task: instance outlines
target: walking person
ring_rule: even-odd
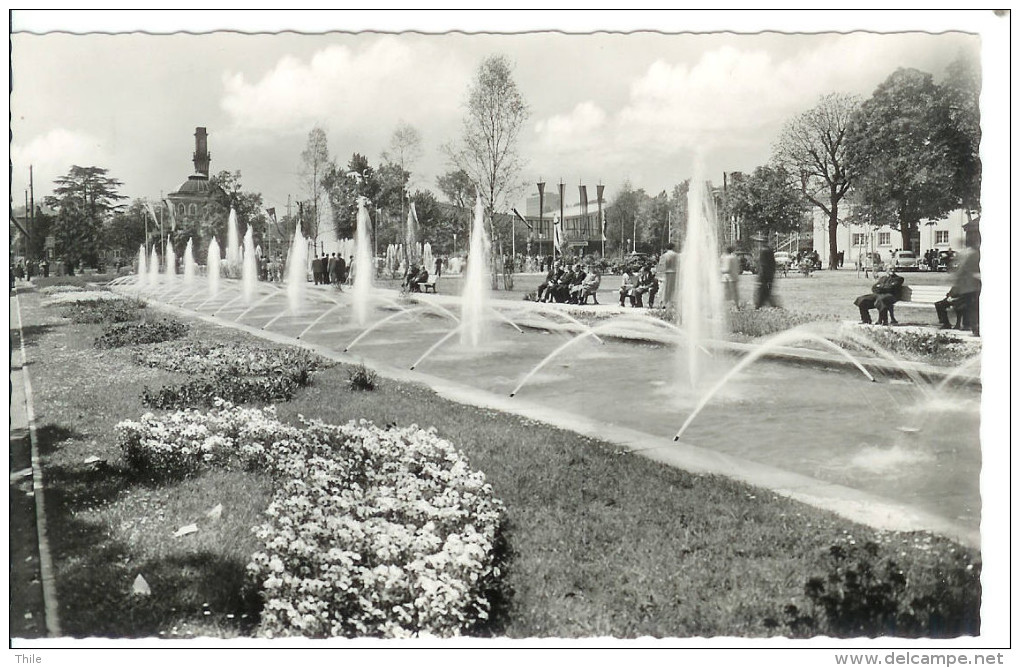
[[[759,269],[757,290],[755,294],[755,309],[759,309],[765,305],[779,307],[779,303],[772,294],[776,268],[774,253],[771,247],[765,242],[759,253]]]

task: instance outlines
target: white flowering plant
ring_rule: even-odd
[[[380,428],[365,420],[337,426],[303,419],[301,427],[278,422],[273,409],[238,408],[221,401],[212,412],[180,411],[159,418],[147,413],[140,422],[122,422],[118,427],[126,456],[134,466],[186,473],[208,466],[242,466],[273,472],[279,482],[264,523],[253,530],[265,548],[253,555],[247,571],[261,589],[264,603],[260,631],[263,636],[352,637],[452,636],[470,632],[486,623],[501,585],[503,506],[481,472],[472,470],[463,455],[430,428]]]
[[[127,298],[110,291],[97,289],[85,291],[80,290],[72,291],[64,291],[52,293],[43,300],[42,304],[45,306],[62,306],[90,302],[117,300],[123,300]],[[57,287],[72,287],[70,286],[54,286]]]

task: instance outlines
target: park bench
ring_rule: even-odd
[[[950,288],[946,286],[934,285],[905,286],[902,287],[901,297],[896,303],[897,308],[904,306],[908,307],[927,308],[931,308],[938,301],[944,299]]]
[[[433,293],[436,293],[436,287],[439,276],[437,275],[430,275],[426,281],[417,283],[423,293],[427,293],[430,288]]]

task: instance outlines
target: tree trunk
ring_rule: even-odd
[[[831,206],[828,224],[828,243],[829,247],[828,258],[828,267],[831,271],[837,268],[838,260],[838,247],[837,242],[838,220],[838,211],[836,203]]]
[[[916,226],[916,223],[910,223],[901,225],[901,244],[900,248],[904,250],[912,250],[911,241],[912,233]]]

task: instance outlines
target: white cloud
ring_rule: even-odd
[[[11,190],[16,193],[27,187],[29,165],[33,167],[33,175],[37,199],[43,193],[48,192],[54,179],[67,173],[73,165],[90,166],[107,166],[109,157],[107,149],[99,139],[87,133],[60,128],[55,128],[42,135],[34,137],[26,144],[12,143],[10,150],[15,177]]]
[[[539,141],[554,147],[564,144],[577,147],[578,143],[589,145],[593,145],[602,139],[599,134],[604,127],[608,117],[605,111],[593,102],[586,101],[579,104],[567,114],[555,115],[547,119],[537,121],[535,125],[535,131],[539,136]]]
[[[898,66],[913,67],[936,73],[945,61],[955,56],[955,49],[933,49],[932,36],[854,33],[815,39],[809,48],[779,51],[728,44],[703,52],[693,61],[656,60],[631,83],[627,97],[615,107],[608,100],[603,107],[588,101],[567,113],[536,120],[534,125],[536,154],[541,162],[555,161],[569,165],[564,171],[583,171],[586,165],[609,161],[625,173],[644,173],[653,164],[676,171],[675,161],[698,151],[734,155],[734,151],[760,159],[775,139],[783,123],[812,107],[823,94],[835,91],[866,96]],[[728,169],[748,168],[754,165],[729,165]]]
[[[384,127],[387,135],[401,118],[416,125],[416,117],[426,120],[454,112],[458,109],[469,72],[450,55],[427,43],[413,44],[385,35],[364,48],[332,45],[317,52],[307,61],[288,56],[281,58],[273,69],[257,81],[249,82],[242,73],[226,73],[223,80],[225,92],[221,105],[231,118],[237,131],[305,133],[314,125],[345,127]]]

